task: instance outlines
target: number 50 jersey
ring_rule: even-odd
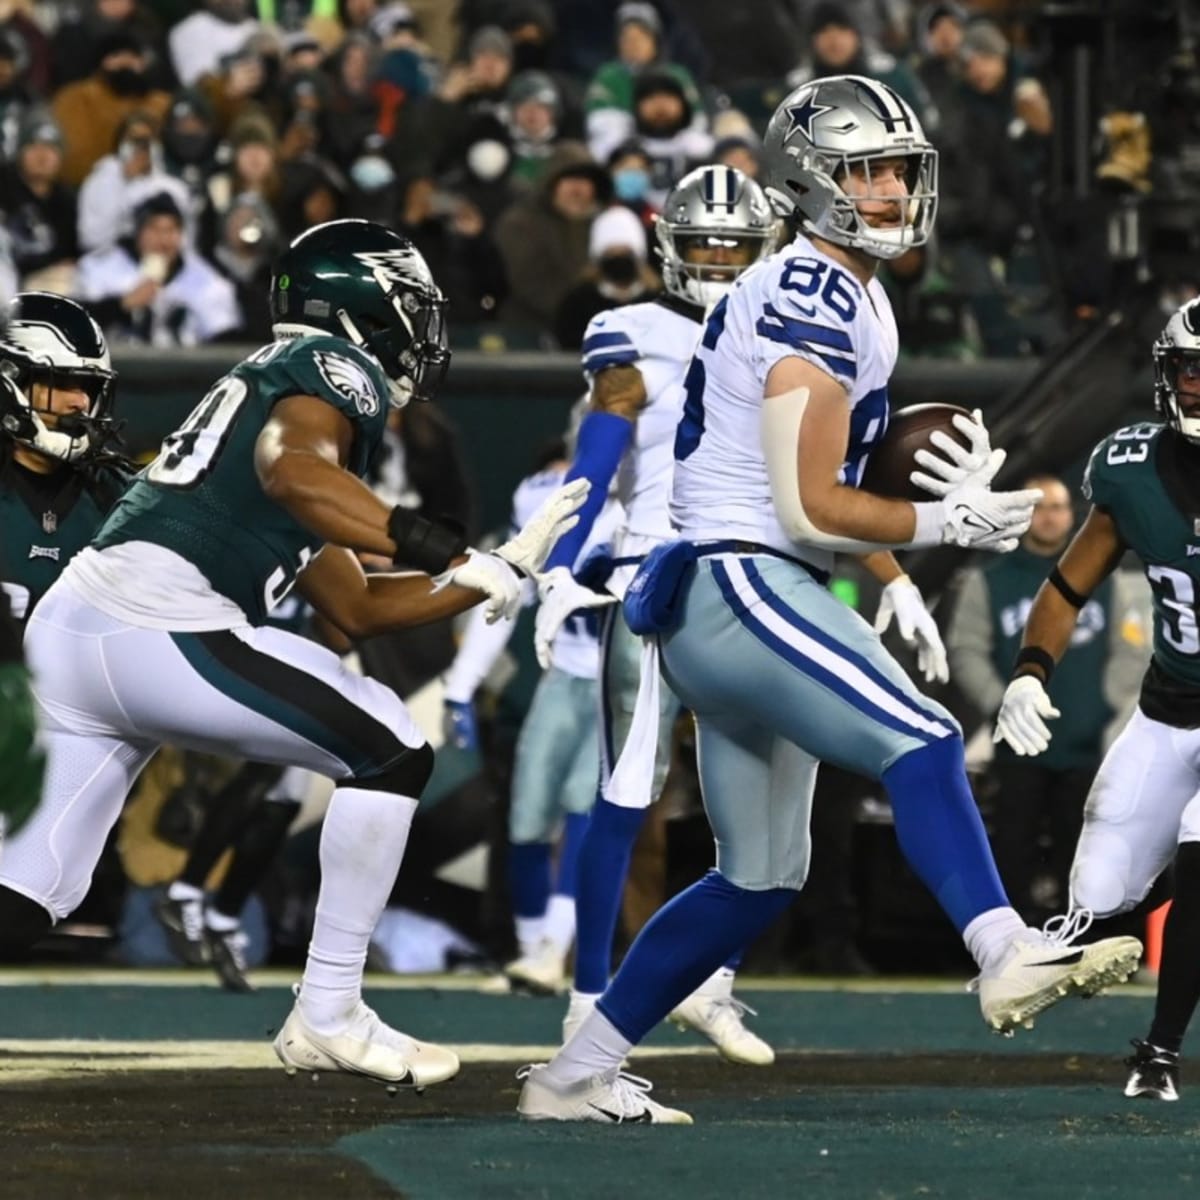
[[[1152,591],[1154,619],[1153,658],[1143,684],[1139,705],[1147,717],[1176,727],[1200,727],[1200,493],[1200,449],[1159,423],[1142,423],[1120,429],[1097,445],[1089,461],[1083,484],[1084,495],[1113,520],[1123,541],[1141,560]]]
[[[323,334],[272,343],[243,361],[215,385],[177,430],[166,438],[158,457],[140,474],[107,519],[92,544],[95,550],[122,548],[122,566],[138,570],[137,544],[149,543],[174,553],[197,569],[214,592],[234,603],[251,623],[260,625],[322,542],[263,492],[254,464],[255,444],[277,401],[296,395],[317,397],[336,407],[353,423],[355,435],[347,468],[361,478],[381,440],[387,419],[387,382],[379,363],[349,342]],[[145,571],[162,571],[162,559],[152,552],[146,556]]]
[[[888,382],[898,354],[897,330],[887,296],[877,279],[865,286],[802,235],[779,253],[743,273],[708,316],[700,343],[684,380],[684,407],[675,442],[675,466],[671,518],[686,540],[735,539],[765,544],[829,570],[833,556],[827,551],[793,545],[776,520],[760,433],[764,389],[770,369],[783,358],[798,356],[834,378],[845,388],[850,412],[849,443],[840,481],[853,487],[859,483],[870,451],[886,432],[888,417]]]

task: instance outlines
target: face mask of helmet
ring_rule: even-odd
[[[10,359],[0,366],[0,427],[13,439],[49,457],[66,462],[77,462],[86,456],[101,451],[115,436],[116,430],[109,414],[115,373],[100,368],[67,370],[36,367],[23,369],[18,362]],[[67,412],[54,410],[54,393],[82,391],[88,397],[88,405],[83,411]],[[45,397],[43,406],[35,405],[35,399],[39,394]]]
[[[381,363],[389,382],[389,398],[394,408],[403,408],[412,400],[433,401],[445,377],[450,361],[445,320],[446,301],[439,293],[434,297],[393,291],[389,297],[402,318],[402,326],[387,326],[368,318],[352,318],[342,310],[339,314],[350,338],[361,345]]]
[[[1156,401],[1168,425],[1190,441],[1200,443],[1200,349],[1186,349],[1175,347],[1163,347],[1156,344],[1154,354]]]
[[[937,152],[931,149],[911,155],[880,154],[845,160],[833,170],[832,177],[839,194],[834,200],[825,232],[812,230],[836,243],[864,250],[874,257],[890,260],[926,243],[932,231],[937,199]],[[890,164],[899,160],[904,162],[904,195],[898,197],[894,188],[883,186],[880,181],[888,176]],[[864,214],[863,205],[888,207],[881,213]]]

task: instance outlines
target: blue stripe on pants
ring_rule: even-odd
[[[933,735],[919,729],[866,700],[860,693],[831,671],[823,667],[775,634],[752,613],[738,595],[724,563],[713,562],[712,572],[723,598],[742,626],[772,652],[837,695],[870,719],[893,731],[924,742],[932,740]],[[840,647],[835,652],[848,657]]]

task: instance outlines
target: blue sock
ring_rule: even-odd
[[[575,988],[580,992],[601,994],[608,984],[613,942],[632,851],[647,810],[621,807],[597,797],[578,857],[576,881],[576,932]]]
[[[797,892],[786,887],[754,892],[735,886],[714,870],[663,906],[642,930],[597,1007],[620,1033],[637,1045],[675,1006],[706,980],[734,951],[743,947],[791,903]]]
[[[549,843],[512,843],[508,848],[508,861],[510,894],[514,915],[527,918],[541,917],[545,914],[551,890],[551,847]]]
[[[583,842],[589,823],[589,813],[568,813],[565,818],[563,834],[560,845],[557,875],[554,887],[554,893],[574,898],[576,894],[577,886],[578,865]]]
[[[897,838],[904,857],[960,931],[985,910],[1011,906],[998,875],[986,833],[966,777],[963,741],[958,737],[945,737],[899,758],[881,777],[891,799]]]

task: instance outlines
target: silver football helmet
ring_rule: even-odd
[[[734,167],[712,165],[699,168],[684,176],[669,192],[655,226],[657,245],[662,260],[664,285],[670,294],[705,308],[721,298],[744,269],[772,253],[778,241],[778,221],[760,186]],[[696,251],[704,251],[705,262],[690,261]]]
[[[1200,299],[1194,299],[1187,302],[1171,315],[1163,331],[1153,344],[1156,404],[1168,425],[1190,440],[1200,442],[1200,414],[1187,416],[1177,396],[1181,373],[1186,372],[1189,382],[1188,392],[1200,395]]]
[[[808,82],[791,92],[776,109],[764,137],[761,175],[766,193],[780,216],[796,216],[805,232],[882,259],[896,258],[910,248],[924,244],[931,236],[937,207],[937,153],[929,143],[912,108],[890,86],[858,76],[839,76]],[[872,160],[905,158],[908,196],[902,207],[902,222],[894,228],[873,228],[859,211],[858,201],[875,198],[870,191]],[[845,179],[861,171],[868,190],[863,196],[852,197],[843,189]]]
[[[99,452],[116,434],[111,412],[115,378],[105,337],[93,318],[75,301],[48,292],[18,292],[8,309],[8,321],[0,342],[0,432],[53,458],[74,463],[92,451]],[[89,402],[84,411],[68,415],[37,407],[34,386],[40,384],[50,390],[83,391]]]

